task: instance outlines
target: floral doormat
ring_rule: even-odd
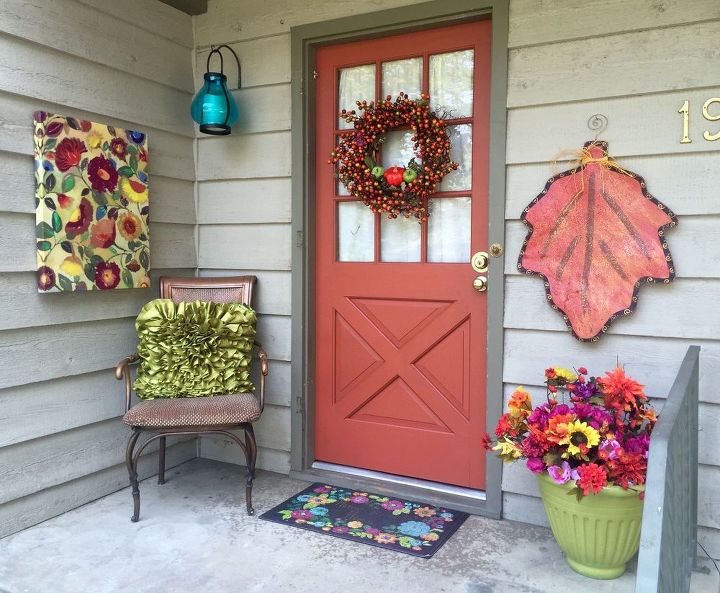
[[[430,558],[457,530],[468,517],[467,513],[450,510],[424,503],[394,499],[389,497],[317,483],[312,485],[261,515],[260,519],[283,524],[425,558]]]

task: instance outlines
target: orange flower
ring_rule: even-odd
[[[435,515],[436,514],[435,510],[431,508],[426,506],[427,507],[422,507],[415,510],[414,513],[415,514],[420,517],[431,517]]]
[[[139,218],[131,212],[127,212],[120,216],[118,222],[118,227],[122,236],[128,241],[131,241],[137,238],[141,232],[141,222]]]
[[[516,417],[521,416],[525,417],[529,415],[532,410],[532,407],[530,394],[521,387],[518,387],[512,395],[508,404],[511,415]]]
[[[568,432],[568,424],[575,419],[574,415],[570,413],[566,414],[559,414],[549,419],[547,433],[547,439],[552,442],[559,443],[567,438]]]
[[[636,413],[640,405],[648,399],[643,390],[644,386],[626,375],[623,368],[619,366],[612,371],[608,371],[605,376],[597,381],[601,389],[604,399],[604,403],[607,408],[616,410],[616,415],[621,415],[625,412]]]

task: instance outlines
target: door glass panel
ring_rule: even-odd
[[[338,242],[338,261],[374,261],[374,221],[375,215],[361,202],[339,202],[338,207],[338,226],[337,230]]]
[[[451,118],[472,117],[473,91],[473,68],[474,54],[473,49],[455,52],[433,55],[429,57],[429,89],[431,100],[431,107],[441,115],[448,111]]]
[[[382,96],[392,95],[393,101],[400,92],[407,93],[411,99],[419,98],[422,86],[422,58],[411,58],[407,59],[382,63]]]
[[[428,239],[427,257],[429,262],[468,262],[470,258],[471,200],[470,196],[460,198],[437,198],[429,200]]]
[[[393,166],[407,167],[410,160],[415,156],[412,143],[413,132],[409,130],[393,130],[386,133],[384,142],[382,146],[382,165],[386,168]],[[416,159],[418,163],[421,161]]]
[[[421,257],[421,225],[416,217],[407,219],[402,216],[396,219],[388,219],[387,216],[381,216],[381,261],[388,262],[419,262]]]
[[[375,64],[340,69],[339,81],[338,104],[338,112],[342,111],[342,109],[359,111],[355,101],[362,100],[370,101],[375,99]],[[338,121],[338,128],[343,129],[352,128],[352,125],[339,118]]]
[[[472,126],[468,124],[447,126],[446,130],[450,139],[451,145],[450,155],[452,160],[460,164],[458,169],[449,173],[442,181],[439,185],[439,191],[451,191],[468,190],[471,188],[472,170]]]

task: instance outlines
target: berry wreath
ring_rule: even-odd
[[[378,102],[356,101],[361,112],[342,110],[339,117],[354,125],[354,131],[343,135],[331,155],[329,163],[337,166],[337,177],[350,194],[358,198],[375,213],[386,213],[389,218],[396,218],[401,214],[408,218],[414,216],[422,221],[428,218],[426,200],[434,191],[438,183],[449,173],[459,167],[450,157],[450,141],[445,129],[445,121],[429,108],[429,95],[421,94],[418,100],[410,100],[407,94],[401,92],[393,102],[390,95]],[[377,161],[379,150],[389,130],[409,128],[414,132],[412,137],[414,156],[405,167],[395,166],[384,169]]]

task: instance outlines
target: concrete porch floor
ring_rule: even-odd
[[[582,590],[597,593],[633,593],[635,577],[631,572],[614,581],[591,581],[569,570],[548,529],[509,521],[498,521],[472,516],[431,560],[419,559],[365,545],[258,520],[257,516],[307,485],[281,475],[260,471],[254,489],[256,517],[247,517],[244,508],[243,467],[199,459],[167,471],[168,483],[159,487],[153,477],[141,483],[141,517],[139,523],[130,523],[131,499],[129,488],[0,540],[0,593],[185,593],[207,591],[351,593],[373,591],[480,593],[575,593]],[[696,581],[692,590],[705,593],[717,590],[716,577]]]

